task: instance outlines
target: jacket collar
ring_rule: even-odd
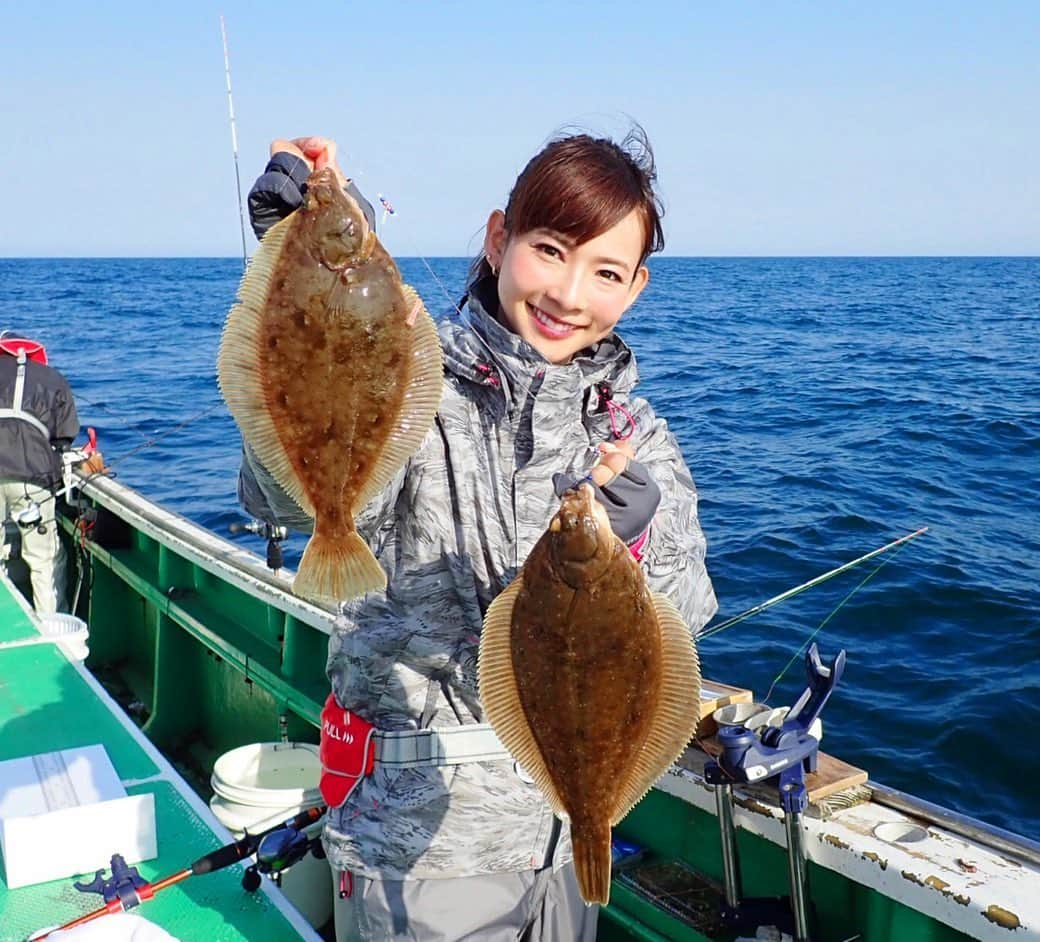
[[[46,365],[48,361],[46,351],[42,344],[31,339],[19,337],[7,331],[2,331],[0,335],[0,353],[10,355],[17,358],[20,354],[24,354],[27,359]]]

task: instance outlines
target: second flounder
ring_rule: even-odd
[[[649,590],[643,572],[623,542],[615,534],[590,485],[565,493],[558,513],[531,552],[518,578],[494,600],[486,615],[479,650],[479,686],[487,720],[508,750],[533,779],[554,811],[569,818],[577,879],[586,902],[608,902],[611,870],[611,830],[681,753],[694,733],[699,717],[700,670],[693,639],[679,612],[666,598]]]
[[[301,560],[293,586],[295,594],[315,600],[342,600],[386,587],[385,573],[354,527],[354,515],[392,479],[419,447],[435,417],[442,393],[442,356],[436,328],[413,289],[403,284],[396,264],[370,229],[358,204],[344,190],[330,168],[309,177],[303,206],[267,232],[249,265],[224,329],[217,365],[220,389],[247,443],[285,491],[314,519],[314,531]]]

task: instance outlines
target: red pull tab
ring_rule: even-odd
[[[329,807],[338,807],[343,804],[364,776],[372,773],[375,757],[374,726],[338,704],[334,694],[330,693],[322,710],[319,756],[322,767],[319,787],[324,800]]]
[[[95,427],[87,427],[87,432],[88,444],[82,449],[83,455],[90,456],[97,450],[97,435]]]

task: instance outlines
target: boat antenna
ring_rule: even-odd
[[[223,50],[231,136],[235,171],[236,191],[238,203],[243,262],[244,268],[249,260],[247,251],[238,154],[236,127],[233,105],[231,79],[227,39],[224,18],[221,13],[220,22]]]

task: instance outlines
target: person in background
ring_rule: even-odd
[[[515,183],[505,209],[490,213],[482,257],[473,264],[464,300],[438,325],[445,361],[444,390],[435,426],[396,479],[355,518],[358,529],[388,572],[388,590],[345,602],[330,639],[327,671],[333,692],[323,712],[321,788],[329,809],[323,838],[334,874],[337,940],[594,940],[599,907],[584,905],[577,888],[567,822],[556,819],[531,781],[489,733],[478,696],[477,655],[484,612],[510,583],[551,520],[564,490],[589,477],[618,534],[642,564],[651,588],[670,597],[695,635],[716,612],[691,474],[667,425],[634,390],[638,377],[633,353],[613,330],[648,282],[647,257],[664,246],[652,153],[638,126],[622,143],[578,134],[554,140],[530,161]],[[271,162],[248,199],[257,235],[299,205],[308,172],[335,162],[335,144],[321,137],[274,142]],[[312,524],[246,447],[238,491],[248,512],[271,523],[307,530]],[[341,754],[337,744],[371,726],[375,760],[365,775],[369,753]]]
[[[80,429],[73,393],[62,373],[48,365],[45,349],[37,342],[6,331],[0,334],[0,518],[5,522],[4,567],[12,547],[6,536],[16,526],[21,540],[21,559],[29,569],[34,609],[42,615],[66,610],[66,557],[56,520],[56,492],[61,488],[63,477],[62,453],[70,448]]]

